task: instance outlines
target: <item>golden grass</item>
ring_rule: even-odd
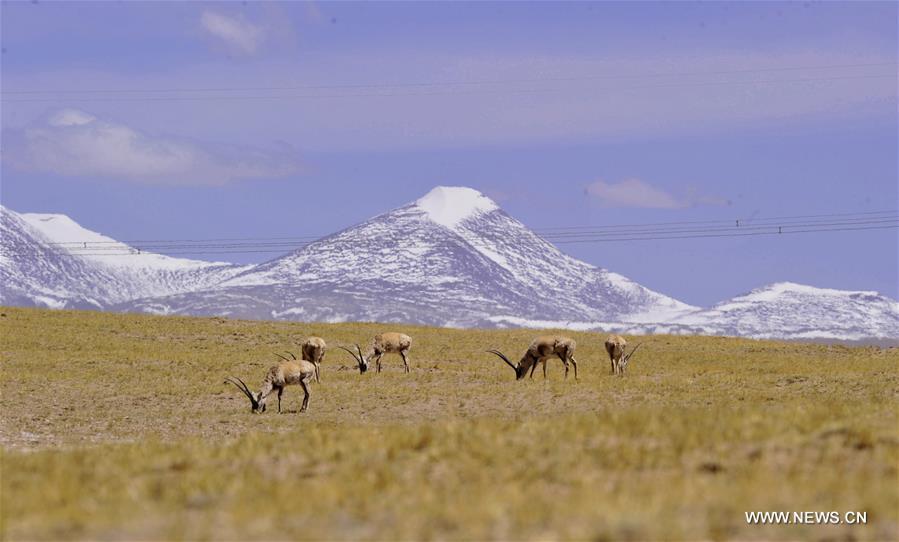
[[[536,331],[459,330],[368,324],[298,324],[3,308],[0,316],[2,387],[0,537],[5,540],[108,539],[794,539],[805,538],[895,540],[899,534],[899,430],[895,403],[899,395],[898,350],[704,337],[648,336],[624,378],[611,377],[599,334],[576,333],[581,381],[563,381],[560,361],[550,362],[548,378],[516,382],[512,371],[484,349],[497,346],[516,360]],[[321,335],[331,344],[359,342],[384,329],[398,329],[413,336],[412,374],[403,375],[400,357],[384,357],[385,373],[358,375],[345,352],[330,348],[307,413],[297,414],[302,395],[297,387],[285,391],[286,414],[251,415],[248,400],[221,380],[232,373],[256,388],[277,351],[294,350],[305,335]],[[868,525],[746,525],[744,511],[867,511]]]

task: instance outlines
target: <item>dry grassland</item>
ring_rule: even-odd
[[[654,336],[628,339],[645,341],[623,378],[611,377],[600,334],[565,333],[577,339],[581,381],[564,380],[560,361],[550,361],[549,377],[515,382],[513,371],[484,349],[498,347],[517,360],[536,330],[458,330],[370,324],[303,324],[1,308],[0,333],[2,481],[0,535],[3,540],[109,539],[595,539],[763,539],[896,540],[899,535],[899,431],[896,406],[899,395],[899,350],[703,337]],[[295,386],[284,393],[285,414],[251,415],[248,400],[222,378],[236,374],[256,389],[275,351],[294,350],[305,335],[321,335],[331,344],[360,342],[387,328],[412,335],[411,374],[403,374],[399,356],[384,356],[384,373],[359,375],[346,352],[330,347],[307,414],[296,413],[303,395]],[[744,511],[867,511],[867,525],[747,525]]]

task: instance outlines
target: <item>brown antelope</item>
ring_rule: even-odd
[[[538,363],[542,363],[544,378],[546,378],[546,363],[549,357],[556,356],[563,361],[565,368],[565,378],[567,379],[569,368],[569,361],[573,366],[576,381],[578,378],[577,363],[574,357],[576,342],[572,339],[560,336],[537,336],[532,342],[516,366],[501,352],[495,349],[487,351],[496,355],[514,369],[518,380],[522,379],[530,369],[530,377],[533,378],[534,371]]]
[[[407,335],[395,332],[388,332],[379,334],[373,337],[367,351],[364,355],[359,344],[355,345],[358,355],[350,349],[344,347],[340,347],[354,356],[361,374],[367,370],[369,362],[373,359],[376,364],[377,372],[381,373],[381,358],[384,353],[397,353],[402,357],[404,365],[404,371],[409,374],[410,370],[408,359],[408,352],[412,344],[412,339]]]
[[[301,355],[302,359],[313,363],[316,369],[315,376],[315,380],[320,383],[320,368],[326,349],[326,342],[322,338],[313,336],[305,339],[301,346]]]
[[[240,378],[228,377],[224,383],[231,383],[240,389],[250,400],[253,413],[265,412],[267,398],[273,391],[278,390],[278,412],[281,413],[281,397],[286,386],[293,385],[301,385],[305,394],[300,412],[307,411],[310,395],[309,385],[316,372],[315,364],[305,360],[297,360],[295,356],[289,353],[293,359],[289,359],[276,353],[283,361],[277,365],[271,367],[265,377],[259,392],[255,396]]]
[[[608,337],[605,342],[605,348],[610,358],[612,374],[623,375],[630,359],[642,343],[637,344],[637,346],[632,349],[630,353],[625,353],[627,345],[627,341],[622,336],[613,334]]]

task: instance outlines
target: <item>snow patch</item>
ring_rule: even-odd
[[[272,310],[271,313],[273,319],[283,319],[285,316],[300,315],[306,314],[307,311],[301,307],[295,307],[297,308],[292,308],[282,311],[278,311]]]
[[[508,315],[501,315],[497,316],[491,316],[486,319],[495,324],[502,326],[503,324],[515,327],[520,327],[536,329],[566,329],[574,331],[593,331],[611,328],[616,325],[623,325],[604,322],[587,322],[544,320],[534,320]]]
[[[65,308],[68,303],[65,299],[61,300],[38,295],[34,295],[33,298],[36,302],[45,306],[51,309],[61,309]]]
[[[227,264],[220,262],[210,262],[173,257],[147,252],[137,253],[137,249],[94,231],[85,228],[64,214],[24,213],[18,215],[29,225],[49,240],[50,244],[61,250],[69,251],[75,256],[107,266],[137,269],[149,268],[174,271],[200,268]]]
[[[420,199],[282,257],[256,266],[223,266],[153,254],[119,257],[124,263],[114,264],[102,256],[95,263],[85,256],[75,257],[46,243],[73,242],[129,246],[82,227],[64,215],[36,214],[19,215],[0,207],[5,233],[0,259],[10,295],[24,297],[36,304],[139,310],[159,314],[209,314],[309,321],[377,321],[465,327],[479,326],[553,328],[639,334],[700,334],[774,338],[827,339],[899,338],[899,302],[873,292],[832,290],[785,282],[768,285],[702,310],[650,290],[621,275],[571,258],[512,218],[475,189],[439,186]]]
[[[675,300],[671,300],[666,304],[664,301],[653,306],[650,310],[626,315],[621,318],[622,322],[638,324],[679,323],[683,323],[683,318],[701,310],[700,309]]]
[[[751,298],[755,301],[767,301],[775,299],[786,293],[793,293],[806,294],[820,296],[826,295],[844,297],[855,294],[870,295],[875,296],[880,295],[875,291],[853,291],[822,288],[790,282],[778,282],[754,290],[748,294],[739,298]]]
[[[500,208],[493,201],[476,190],[466,187],[455,187],[437,186],[427,194],[415,202],[416,206],[423,211],[434,222],[453,230],[457,225],[469,218],[478,214],[489,212]]]

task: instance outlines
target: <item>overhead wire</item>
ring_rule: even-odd
[[[460,91],[388,93],[310,94],[239,96],[167,96],[131,97],[121,98],[117,97],[63,98],[67,102],[157,102],[180,101],[221,101],[244,100],[291,100],[314,99],[369,98],[419,97],[462,95],[495,94],[509,95],[518,94],[534,94],[570,91],[572,89],[558,88],[535,88],[531,89],[483,89]],[[676,83],[622,87],[605,87],[594,89],[606,92],[640,90],[660,88],[668,88],[727,85],[820,82],[857,79],[874,79],[895,78],[896,74],[887,74],[770,80],[720,81]],[[43,98],[13,99],[1,98],[3,103],[52,102],[60,101],[60,98]]]
[[[737,237],[781,235],[786,234],[839,232],[895,229],[899,228],[899,217],[890,217],[875,220],[844,222],[801,223],[782,225],[771,224],[758,226],[680,230],[631,231],[601,234],[586,234],[582,236],[557,239],[550,239],[534,234],[539,238],[548,243],[556,245],[613,242]],[[268,243],[204,245],[200,246],[173,245],[169,246],[150,245],[135,247],[124,245],[101,248],[95,247],[80,248],[76,247],[59,247],[69,253],[84,256],[112,256],[152,254],[156,251],[163,251],[167,254],[230,254],[253,253],[282,253],[293,250],[298,250],[317,242],[310,241],[301,243]],[[485,240],[467,240],[465,242],[476,247],[492,247],[496,244]],[[414,246],[414,242],[406,246]]]
[[[606,237],[637,234],[691,233],[739,230],[745,231],[763,229],[779,226],[787,227],[806,226],[835,226],[860,225],[899,220],[899,215],[862,219],[857,219],[837,221],[800,222],[794,221],[772,222],[763,224],[742,224],[701,228],[680,227],[665,229],[635,229],[618,231],[604,230],[591,230],[576,232],[568,232],[549,235],[541,235],[541,237],[552,239],[565,239],[577,237],[594,236]]]
[[[716,234],[702,234],[678,236],[652,237],[606,238],[608,239],[587,239],[562,241],[555,244],[597,243],[604,242],[642,241],[655,240],[695,239],[702,238],[733,237],[738,237],[770,235],[778,235],[802,233],[835,232],[870,230],[895,229],[899,229],[899,220],[895,223],[890,225],[843,228],[811,229],[797,230],[790,230],[779,228],[775,231],[736,233],[736,232]]]
[[[784,220],[814,218],[826,218],[875,215],[889,214],[894,215],[899,213],[898,209],[888,209],[875,211],[840,213],[830,213],[806,215],[800,215],[780,216],[764,218],[758,218],[754,215],[749,217],[708,220],[694,221],[679,221],[661,222],[634,224],[635,223],[600,226],[581,225],[579,226],[569,226],[547,227],[536,229],[533,231],[540,231],[571,230],[597,228],[615,228],[672,225],[682,225],[722,223],[749,222],[778,221]]]
[[[754,73],[791,71],[808,71],[832,69],[845,69],[896,66],[894,62],[860,63],[749,68],[733,70],[714,70],[679,72],[656,72],[637,74],[623,74],[583,75],[579,76],[499,79],[461,80],[382,83],[311,84],[301,85],[228,87],[191,87],[144,89],[35,89],[3,90],[4,94],[20,95],[43,94],[116,94],[198,92],[257,92],[303,90],[329,90],[342,89],[428,87],[534,83],[603,80],[622,80],[667,77],[685,77],[731,75]]]
[[[677,236],[653,237],[638,237],[572,240],[555,243],[561,245],[572,244],[620,242],[672,240],[736,237],[773,236],[808,233],[846,232],[853,231],[876,230],[899,229],[899,223],[891,225],[844,228],[793,230],[716,234],[696,234]],[[254,253],[283,254],[292,250],[282,250],[268,249],[264,250],[250,249],[229,250],[169,251],[162,255],[191,255],[214,254],[250,254]],[[109,253],[84,253],[76,252],[72,254],[83,256],[138,256],[149,253],[137,251],[133,252]],[[312,243],[291,247],[293,250],[299,250]],[[475,247],[480,246],[474,243]],[[406,247],[413,247],[413,244]]]
[[[783,223],[799,219],[814,219],[867,220],[871,217],[876,218],[884,218],[876,215],[899,216],[899,209],[888,209],[884,210],[844,213],[829,213],[806,215],[790,215],[761,218],[753,216],[746,218],[734,218],[698,221],[682,221],[616,224],[599,226],[595,225],[568,226],[535,228],[530,231],[545,236],[555,235],[558,230],[599,230],[621,228],[636,228],[640,229],[657,226],[669,226],[704,224],[735,224],[740,225],[759,224],[771,222]],[[51,245],[81,245],[86,242],[90,244],[139,244],[162,243],[189,243],[261,241],[298,240],[317,240],[325,235],[311,235],[248,237],[205,238],[175,239],[145,239],[98,241],[74,241],[52,242]]]
[[[845,226],[887,222],[899,218],[899,211],[887,210],[867,212],[785,216],[779,217],[698,221],[662,222],[639,224],[623,224],[600,226],[580,226],[533,229],[536,235],[547,240],[565,240],[578,237],[605,237],[640,234],[706,233],[735,230],[744,231],[775,226]],[[289,246],[304,245],[322,238],[318,235],[300,235],[297,236],[190,239],[149,239],[118,241],[66,241],[49,243],[67,249],[118,249],[125,246],[138,246],[144,249],[184,249],[260,247]]]
[[[2,90],[2,102],[54,101],[62,99],[73,101],[133,101],[279,99],[363,97],[425,96],[498,92],[505,93],[572,91],[566,88],[534,88],[512,89],[483,88],[467,89],[458,87],[535,84],[577,81],[620,81],[672,77],[709,77],[772,72],[838,70],[865,68],[896,67],[894,62],[755,68],[732,70],[628,74],[595,74],[578,76],[430,82],[269,86],[138,89],[74,89],[64,90],[36,89]],[[566,226],[538,229],[533,232],[545,241],[559,244],[730,237],[800,233],[896,229],[897,210],[722,220],[668,222],[596,226]],[[210,254],[273,253],[302,248],[320,239],[314,235],[301,236],[117,241],[76,241],[51,243],[72,253],[86,256],[142,254],[152,250],[162,250],[172,254]],[[756,79],[687,81],[667,82],[619,87],[625,90],[690,86],[789,83],[896,77],[894,68],[889,74],[867,73],[784,79]],[[248,95],[217,95],[197,96],[196,93],[269,92],[324,90],[363,90],[376,91],[336,94]],[[378,92],[384,90],[405,88],[423,89],[438,88],[437,92]],[[82,96],[87,94],[102,94],[94,97],[64,97],[68,95]],[[36,98],[6,98],[10,96],[40,96]],[[191,94],[187,96],[164,96],[173,93]]]

